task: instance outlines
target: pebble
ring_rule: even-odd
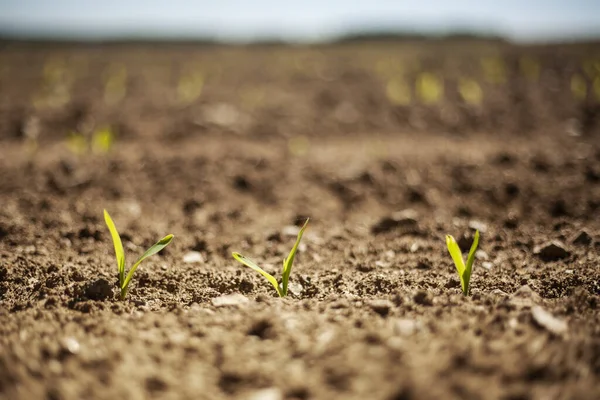
[[[384,317],[388,315],[393,306],[393,305],[390,300],[377,299],[376,300],[372,300],[367,303],[370,308],[378,314]]]
[[[543,261],[547,262],[559,260],[568,257],[569,253],[565,247],[560,241],[555,240],[535,247],[534,250],[534,254],[540,257]]]
[[[298,297],[301,296],[301,295],[304,290],[304,288],[300,283],[296,282],[289,282],[288,285],[288,292],[293,295]]]
[[[204,257],[200,252],[194,251],[190,251],[183,256],[183,262],[186,263],[204,263],[205,261]]]
[[[551,333],[557,335],[562,335],[567,332],[568,327],[567,323],[563,320],[553,316],[551,313],[539,306],[536,306],[531,309],[531,314],[535,323],[540,327],[545,329]]]
[[[494,264],[492,262],[486,261],[484,262],[482,262],[481,266],[486,269],[489,270],[491,270],[493,268]]]
[[[422,329],[421,324],[414,320],[408,319],[400,319],[396,321],[395,320],[393,328],[394,332],[395,333],[402,336],[410,336],[416,333]]]
[[[232,306],[236,306],[245,304],[249,302],[249,299],[243,295],[238,293],[229,294],[220,296],[212,299],[212,303],[215,307]]]
[[[283,236],[292,237],[296,237],[298,234],[300,230],[300,228],[294,225],[290,225],[283,227],[281,233]]]
[[[487,225],[484,223],[480,221],[476,220],[472,220],[468,222],[468,227],[473,230],[478,230],[481,234],[486,233],[487,229]]]
[[[78,341],[75,338],[71,337],[66,337],[61,340],[61,345],[63,349],[72,354],[77,354],[80,350],[80,345]]]
[[[248,400],[283,400],[283,394],[280,389],[272,387],[274,388],[267,388],[258,390],[251,393],[245,398]]]

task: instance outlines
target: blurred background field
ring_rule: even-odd
[[[227,133],[259,137],[280,136],[286,138],[374,133],[385,134],[419,132],[465,134],[469,133],[526,135],[538,131],[562,131],[572,135],[585,135],[598,130],[600,95],[600,50],[591,16],[598,7],[594,2],[579,1],[570,4],[534,2],[475,6],[473,2],[461,1],[451,7],[440,1],[423,2],[422,6],[376,2],[369,6],[351,3],[346,13],[340,2],[273,7],[273,3],[262,0],[251,6],[230,1],[212,7],[205,2],[176,2],[171,5],[107,2],[103,7],[62,1],[51,7],[41,1],[19,2],[2,1],[3,36],[0,48],[0,140],[22,140],[33,137],[38,142],[63,140],[73,133],[89,136],[97,129],[107,128],[122,140],[139,136],[178,140],[183,136]],[[315,23],[322,20],[338,21],[329,28]]]
[[[98,127],[109,126],[123,139],[141,136],[176,140],[182,136],[225,133],[261,137],[325,136],[373,133],[382,134],[419,132],[465,134],[473,133],[526,135],[541,130],[565,131],[575,135],[590,134],[598,130],[598,112],[600,101],[600,52],[596,44],[517,46],[500,41],[457,38],[440,40],[411,39],[394,42],[370,40],[318,45],[258,45],[244,46],[180,43],[60,44],[5,42],[1,49],[0,136],[3,140],[18,140],[34,135],[40,142],[60,140],[73,131],[89,134]],[[31,133],[32,126],[40,126],[39,134]]]

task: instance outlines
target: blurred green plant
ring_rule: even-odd
[[[297,135],[289,138],[288,143],[288,150],[293,156],[300,157],[305,156],[308,152],[310,145],[310,141],[306,136],[302,135]]]
[[[466,264],[463,259],[461,250],[455,239],[452,235],[446,235],[446,241],[447,247],[457,270],[460,279],[462,291],[465,296],[469,295],[470,281],[475,255],[479,241],[479,232],[477,229],[468,256]]]
[[[596,78],[594,77],[600,76],[600,59],[588,59],[583,62],[583,69],[586,75],[591,79]]]
[[[205,82],[205,77],[204,72],[197,70],[180,75],[177,87],[177,98],[179,103],[184,104],[190,104],[196,101],[201,96]]]
[[[67,135],[66,144],[68,149],[75,154],[80,155],[86,154],[89,151],[95,154],[106,154],[111,150],[117,137],[110,127],[105,127],[94,131],[89,140],[86,135],[80,132],[71,132]]]
[[[577,100],[582,101],[586,98],[587,94],[587,84],[585,79],[582,75],[578,74],[574,74],[571,78],[570,86],[573,97]]]
[[[433,104],[441,100],[444,92],[443,83],[442,79],[436,75],[432,73],[426,72],[421,72],[417,77],[416,86],[416,90],[417,94],[423,103],[428,104]]]
[[[167,235],[152,246],[134,263],[127,274],[125,274],[125,257],[122,242],[115,225],[108,212],[104,209],[104,216],[105,222],[110,232],[114,247],[117,262],[119,282],[120,294],[121,299],[124,300],[127,294],[128,287],[133,277],[134,272],[143,260],[159,252],[167,246],[172,241],[174,236],[171,234]]]
[[[467,78],[460,78],[458,85],[458,90],[461,97],[467,104],[475,106],[479,106],[483,100],[483,92],[478,82],[473,79]]]
[[[98,154],[103,154],[107,153],[112,149],[115,139],[115,135],[110,127],[105,127],[95,131],[92,135],[91,146],[92,152]]]
[[[392,104],[400,106],[408,106],[411,102],[411,89],[404,78],[400,76],[396,76],[388,80],[386,87],[386,95],[388,99]]]
[[[495,84],[504,84],[507,79],[507,75],[506,66],[504,61],[501,57],[497,56],[489,56],[481,59],[481,64],[486,81]]]
[[[541,68],[539,62],[534,58],[530,56],[524,56],[519,59],[519,66],[521,74],[528,80],[533,82],[537,82],[539,78]]]
[[[56,57],[51,57],[47,59],[42,68],[42,77],[40,89],[34,94],[31,101],[34,108],[38,109],[53,108],[58,108],[67,104],[70,100],[70,82],[68,70],[66,63],[62,58]]]
[[[39,149],[39,144],[40,126],[39,117],[32,116],[25,119],[23,128],[24,140],[24,148],[27,155],[30,159],[34,157],[37,153]]]
[[[85,154],[89,148],[87,139],[82,133],[73,131],[68,134],[66,140],[66,145],[69,150],[73,153],[79,155]]]
[[[282,282],[279,284],[275,277],[268,273],[258,266],[255,262],[236,252],[232,252],[232,257],[244,265],[258,272],[266,278],[276,290],[279,297],[283,297],[287,296],[288,290],[288,284],[295,256],[303,234],[308,225],[309,219],[307,219],[297,235],[297,239],[287,258],[283,260]]]
[[[113,64],[108,67],[105,73],[104,94],[104,102],[109,105],[114,105],[120,102],[127,94],[127,87],[128,75],[127,68],[123,65]]]

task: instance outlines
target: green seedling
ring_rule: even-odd
[[[130,269],[126,276],[125,271],[125,257],[122,242],[114,223],[107,211],[104,209],[104,218],[111,234],[114,246],[118,267],[120,294],[122,300],[125,299],[129,285],[132,279],[134,272],[143,260],[159,252],[167,246],[171,242],[173,238],[172,234],[167,235],[152,246],[140,257]]]
[[[464,295],[467,296],[469,292],[469,286],[473,263],[479,240],[479,231],[477,230],[475,234],[473,242],[469,252],[466,265],[465,265],[460,248],[457,243],[454,237],[450,235],[446,235],[446,242],[448,250],[452,258],[457,270],[461,283],[462,290]]]
[[[308,218],[298,233],[297,239],[287,258],[283,260],[283,265],[282,280],[281,284],[278,283],[275,277],[268,273],[258,266],[255,262],[236,252],[233,252],[232,255],[236,260],[248,267],[260,273],[271,283],[278,293],[279,297],[285,297],[288,292],[288,284],[294,259],[303,234],[308,224],[309,220]]]
[[[112,129],[109,126],[96,130],[92,133],[90,138],[84,133],[74,131],[67,135],[66,144],[70,151],[78,155],[83,155],[90,151],[95,154],[106,154],[110,151],[114,144],[116,136]]]

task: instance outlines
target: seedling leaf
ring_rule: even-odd
[[[463,274],[466,282],[467,289],[465,294],[468,294],[468,289],[473,265],[476,251],[478,246],[479,238],[479,231],[477,230],[474,236],[474,239],[471,247],[469,253],[466,265],[466,268]]]
[[[136,269],[143,260],[159,252],[171,242],[173,238],[172,234],[167,235],[147,250],[136,262],[131,268],[125,277],[125,257],[121,239],[113,221],[108,212],[104,209],[104,216],[107,227],[108,226],[113,242],[118,265],[119,282],[119,286],[121,290],[121,299],[125,298],[127,293],[127,289],[130,282]]]
[[[122,297],[124,297],[123,291],[126,293],[129,284],[132,278],[135,271],[142,261],[151,256],[159,252],[163,249],[172,241],[174,236],[171,233],[160,240],[148,249],[136,262],[131,268],[128,273],[126,278],[121,288],[122,290]]]
[[[461,282],[461,286],[464,296],[468,295],[471,274],[475,256],[479,241],[479,231],[477,230],[474,237],[473,243],[470,249],[466,265],[465,265],[460,248],[452,235],[446,235],[446,242],[448,250],[452,258],[458,273]]]
[[[309,218],[307,218],[304,224],[300,230],[298,234],[297,239],[287,258],[283,261],[282,286],[282,290],[283,296],[287,296],[289,277],[291,273],[292,268],[294,259],[303,234],[309,222]]]
[[[232,255],[236,260],[248,267],[258,272],[264,276],[276,289],[279,296],[283,297],[282,291],[276,279],[270,274],[265,271],[261,268],[253,261],[247,258],[241,254],[233,251]]]
[[[450,254],[453,260],[456,267],[458,273],[461,278],[463,273],[466,268],[464,264],[461,251],[454,237],[450,235],[446,235],[446,243]]]
[[[115,225],[108,212],[104,209],[104,216],[105,222],[109,229],[112,239],[115,251],[118,267],[119,279],[119,283],[121,287],[123,286],[125,271],[125,259],[123,247],[122,242]]]
[[[292,268],[293,262],[303,234],[308,224],[309,220],[308,218],[298,233],[297,239],[293,247],[287,257],[283,262],[282,282],[281,284],[271,275],[258,266],[255,262],[236,252],[233,252],[232,255],[236,260],[258,272],[264,276],[274,287],[280,297],[284,297],[287,295],[288,283]]]

